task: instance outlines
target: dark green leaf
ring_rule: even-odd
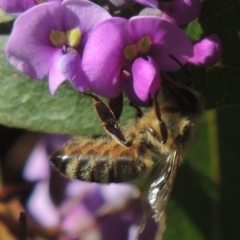
[[[0,70],[0,122],[5,125],[15,127],[25,128],[30,130],[48,132],[52,132],[64,134],[98,134],[102,133],[101,121],[98,118],[94,111],[92,104],[92,99],[82,94],[76,90],[67,82],[61,86],[55,97],[51,96],[48,88],[48,84],[47,80],[37,81],[30,79],[23,74],[17,71],[11,66],[8,63],[3,53],[3,47],[7,37],[1,37]],[[133,118],[135,112],[131,107],[125,107],[125,114],[126,118],[132,116]],[[126,100],[126,105],[128,104]]]

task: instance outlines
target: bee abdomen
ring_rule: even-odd
[[[138,148],[127,149],[119,145],[115,145],[113,148],[105,149],[105,152],[101,149],[94,149],[92,148],[87,151],[79,152],[74,152],[71,154],[67,153],[63,150],[61,150],[52,155],[50,159],[54,167],[58,170],[65,176],[69,178],[82,180],[83,181],[102,183],[116,182],[114,183],[130,181],[139,177],[145,172],[146,166],[142,159],[141,153],[140,153]]]

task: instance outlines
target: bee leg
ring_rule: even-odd
[[[136,105],[132,102],[130,102],[129,105],[134,108],[135,108],[136,112],[136,117],[138,118],[142,118],[143,114],[142,110]]]
[[[160,131],[162,139],[162,143],[165,144],[167,142],[168,136],[167,128],[165,123],[162,119],[161,112],[158,101],[157,100],[157,94],[156,94],[154,99],[153,100],[153,106],[157,117],[160,123]]]
[[[127,141],[121,130],[117,120],[113,112],[110,107],[96,96],[90,93],[83,93],[86,95],[91,97],[94,101],[94,107],[98,115],[102,122],[103,127],[108,134],[115,140],[121,144],[127,146],[131,146],[131,142]]]
[[[123,96],[121,93],[119,96],[115,98],[111,98],[109,101],[109,106],[112,111],[113,112],[116,119],[119,120],[120,117],[122,113],[123,105]]]

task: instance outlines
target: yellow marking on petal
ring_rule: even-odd
[[[64,32],[56,30],[51,30],[50,35],[49,37],[52,44],[57,47],[62,47],[65,43],[66,45],[67,41],[66,34]]]
[[[136,58],[138,54],[138,50],[136,45],[134,44],[130,45],[129,45],[124,48],[124,53],[125,57],[129,60],[134,60]]]
[[[79,44],[80,43],[82,34],[80,29],[78,28],[74,28],[76,29],[72,29],[68,31],[67,32],[67,36],[68,46],[73,47],[77,47]]]
[[[143,37],[135,44],[129,45],[124,48],[124,53],[125,57],[129,60],[134,60],[138,55],[139,54],[144,55],[149,53],[152,43],[151,38],[147,36],[144,37]]]
[[[150,50],[152,43],[151,38],[148,36],[146,36],[144,37],[137,42],[137,45],[136,43],[139,53],[144,54],[148,54]]]

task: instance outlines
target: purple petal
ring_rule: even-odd
[[[158,8],[158,1],[156,0],[134,0],[137,2],[145,6],[151,7],[154,8]]]
[[[36,5],[36,1],[34,0],[24,0],[18,1],[20,0],[0,0],[0,7],[6,12],[12,14],[16,14],[21,13],[32,7]]]
[[[199,66],[200,67],[208,67],[212,66],[217,63],[220,59],[222,54],[222,46],[220,38],[215,34],[214,34],[195,42],[194,47],[194,55],[193,57],[188,59],[188,63]]]
[[[49,182],[47,181],[42,181],[37,184],[36,185],[26,205],[27,209],[37,222],[38,221],[42,226],[47,227],[53,227],[58,225],[59,223],[59,216],[58,212],[50,198],[49,191]]]
[[[104,204],[104,200],[101,193],[99,185],[98,185],[96,189],[93,191],[89,191],[89,192],[85,197],[83,201],[85,205],[92,214],[95,214],[98,209]]]
[[[91,34],[86,45],[82,62],[83,68],[89,79],[89,86],[93,91],[102,96],[110,98],[118,96],[121,92],[123,82],[122,69],[129,71],[131,68],[132,61],[127,60],[124,55],[124,48],[132,44],[136,44],[141,39],[146,36],[151,38],[152,44],[149,54],[159,66],[162,71],[172,71],[180,69],[182,65],[186,64],[187,59],[193,56],[193,48],[192,43],[182,29],[169,21],[156,17],[136,17],[127,21],[126,19],[116,18],[107,20],[100,24]]]
[[[138,192],[137,188],[134,187],[134,186],[127,184],[115,184],[113,183],[109,185],[101,185],[100,188],[101,193],[105,201],[109,203],[113,203],[120,200],[121,201],[123,201],[131,197],[135,194],[136,196],[136,192]]]
[[[19,14],[24,12],[30,8],[31,8],[38,4],[41,4],[41,2],[37,3],[37,1],[35,0],[20,0],[22,1],[16,0],[0,0],[0,7],[6,12],[12,14]],[[62,0],[48,0],[48,2],[62,2]]]
[[[113,214],[112,216],[111,214],[108,216],[100,222],[101,231],[103,236],[103,239],[106,240],[113,240],[111,239],[118,240],[127,240],[128,238],[128,233],[129,225],[130,225],[129,221],[125,221],[120,215]],[[129,215],[131,214],[130,212]]]
[[[145,228],[144,229],[142,233],[140,234],[139,239],[140,240],[151,239],[155,239],[155,238],[157,239],[155,235],[156,235],[158,229],[158,225],[154,220],[152,216],[149,216],[146,222]],[[159,227],[163,227],[165,226],[161,226]]]
[[[49,38],[50,32],[52,30],[64,31],[75,27],[79,25],[79,18],[64,6],[58,3],[52,2],[38,5],[19,16],[14,25],[13,31],[7,44],[6,49],[6,54],[9,61],[14,67],[33,78],[40,79],[47,75],[54,59],[55,54],[58,48],[54,47]]]
[[[78,238],[79,240],[79,236],[82,239],[101,239],[101,234],[97,224],[93,216],[83,204],[81,204],[68,213],[66,217],[64,217],[64,218],[61,225],[63,226],[61,228],[65,233],[66,231],[67,239],[73,239]]]
[[[87,75],[89,79],[89,87],[96,93],[100,95],[105,97],[112,98],[119,96],[122,90],[121,84],[119,80],[121,75],[122,67],[127,60],[123,57],[123,49],[129,41],[130,37],[127,32],[127,20],[120,18],[114,18],[105,21],[98,26],[94,30],[89,37],[84,50],[82,62],[83,69]]]
[[[63,54],[61,49],[57,50],[59,51],[56,51],[53,57],[53,61],[49,71],[49,88],[52,95],[56,95],[55,94],[59,86],[65,81],[67,77],[58,70],[58,60]]]
[[[178,25],[183,25],[188,23],[192,21],[198,17],[201,11],[201,1],[199,0],[174,0],[174,1],[166,3],[161,3],[159,8],[161,9],[163,13],[162,17]]]
[[[137,58],[134,62],[132,66],[133,79],[133,83],[131,85],[131,81],[127,82],[124,88],[127,96],[132,101],[136,104],[143,106],[145,106],[149,105],[149,102],[150,98],[153,99],[156,93],[160,88],[161,80],[159,70],[157,66],[150,58],[148,62],[142,58]]]
[[[28,159],[23,171],[23,175],[24,179],[31,181],[35,181],[40,180],[49,179],[50,175],[50,171],[49,158],[48,154],[46,152],[46,138],[44,137],[37,142]]]
[[[76,87],[79,91],[84,92],[87,90],[87,78],[85,74],[82,69],[81,64],[81,58],[77,51],[72,52],[74,53],[68,53],[64,55],[59,59],[58,64],[58,70],[72,83],[74,87]]]
[[[186,63],[187,59],[193,56],[193,48],[192,43],[188,37],[181,28],[174,24],[168,21],[158,17],[150,16],[138,16],[140,17],[135,17],[129,20],[129,26],[132,36],[136,41],[140,39],[145,36],[149,36],[152,41],[152,45],[149,54],[156,62],[159,66],[160,71],[176,71],[182,67],[172,58],[169,56],[171,55],[179,61],[183,65]]]
[[[83,34],[82,44],[84,45],[86,41],[91,30],[104,20],[111,18],[111,15],[104,9],[98,5],[93,3],[89,1],[73,0],[69,0],[71,1],[67,1],[63,2],[63,6],[64,5],[69,9],[77,16],[82,20],[80,20],[80,24],[79,26]]]
[[[93,192],[97,190],[99,186],[96,184],[92,183],[84,182],[77,180],[73,180],[68,183],[66,190],[66,196],[73,198],[78,196],[88,194],[89,192]]]
[[[136,236],[138,236],[139,226],[135,224],[133,224],[129,227],[128,236],[128,240],[136,240],[137,239]]]
[[[46,137],[46,150],[48,154],[48,156],[54,153],[54,152],[62,147],[64,143],[69,140],[69,136],[65,135],[53,134],[48,134]]]

